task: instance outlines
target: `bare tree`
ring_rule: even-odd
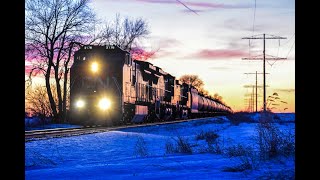
[[[184,75],[179,78],[179,80],[183,82],[184,83],[190,84],[191,85],[198,89],[198,90],[203,89],[204,84],[203,80],[202,80],[197,76],[199,75],[190,75],[186,74],[188,75]]]
[[[224,104],[223,97],[221,96],[217,93],[216,92],[213,96],[213,99],[215,99],[220,102]]]
[[[47,92],[46,87],[40,84],[34,85],[36,87],[33,87],[29,86],[25,91],[25,106],[26,112],[28,112],[32,115],[36,115],[42,117],[48,117],[53,116]],[[52,83],[50,87],[51,87],[54,93],[53,92],[53,97],[56,101],[57,100],[57,96],[55,92],[55,85],[53,84]]]
[[[205,96],[210,97],[212,96],[208,93],[210,92],[208,91],[202,87],[198,89],[198,92]]]
[[[185,83],[189,84],[193,86],[197,89],[199,93],[210,98],[214,99],[223,104],[225,104],[222,99],[224,98],[217,93],[216,92],[213,96],[205,89],[203,88],[204,84],[203,80],[202,80],[197,76],[199,75],[184,75],[180,77],[179,80]]]
[[[109,44],[113,44],[118,46],[125,50],[129,51],[130,52],[134,46],[136,49],[138,46],[137,40],[145,37],[150,33],[148,29],[148,24],[145,20],[141,18],[131,19],[127,17],[123,18],[120,17],[120,14],[117,14],[115,20],[110,22],[107,22],[103,29],[102,37],[103,41],[104,41]]]
[[[64,121],[67,103],[67,88],[68,74],[73,53],[79,44],[89,41],[86,36],[94,27],[95,17],[88,5],[89,0],[27,0],[25,12],[26,13],[25,24],[26,57],[26,59],[34,62],[33,67],[30,72],[30,78],[36,73],[43,73],[44,77],[49,101],[53,116],[57,120]],[[54,100],[53,94],[50,81],[52,77],[54,78],[57,96],[57,101]],[[63,82],[63,89],[61,86],[60,82]]]

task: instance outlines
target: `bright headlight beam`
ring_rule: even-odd
[[[98,63],[97,62],[93,62],[91,65],[91,68],[92,72],[97,72],[98,70]]]
[[[99,103],[99,108],[103,110],[104,110],[108,109],[111,105],[111,103],[109,99],[105,98],[104,98],[100,100]]]
[[[78,100],[76,103],[76,107],[79,108],[81,108],[85,106],[85,102],[82,100]]]

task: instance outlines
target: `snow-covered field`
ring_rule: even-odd
[[[258,123],[242,123],[234,126],[225,116],[173,124],[124,129],[115,131],[86,135],[27,142],[25,144],[25,179],[31,179],[116,179],[257,179],[294,179],[295,163],[294,155],[285,156],[281,155],[272,158],[262,159],[258,152]],[[277,123],[273,124],[281,133],[294,135],[295,131],[294,114],[284,114],[279,117],[286,119],[287,123]],[[204,137],[208,137],[207,141]]]

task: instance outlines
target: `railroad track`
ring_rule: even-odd
[[[52,138],[56,138],[74,136],[79,135],[90,134],[95,133],[108,131],[107,127],[92,127],[88,128],[84,127],[82,128],[75,128],[55,129],[42,130],[30,131],[25,131],[25,142],[37,140],[47,139]]]
[[[89,134],[103,132],[122,129],[125,128],[130,128],[139,127],[150,126],[166,124],[182,123],[183,122],[195,120],[204,119],[209,118],[207,117],[205,118],[191,119],[162,122],[150,123],[141,124],[125,125],[113,127],[103,127],[99,126],[95,127],[90,127],[70,128],[61,128],[51,129],[41,130],[25,131],[25,142],[54,138],[68,137],[73,136]]]

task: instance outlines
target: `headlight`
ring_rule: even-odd
[[[85,106],[85,102],[82,100],[78,100],[76,103],[76,107],[79,108],[81,108]]]
[[[92,72],[97,72],[98,70],[98,63],[94,62],[91,64],[91,68]]]
[[[106,98],[104,98],[100,100],[98,106],[99,104],[99,108],[103,110],[105,110],[109,108],[111,104],[110,100]]]

